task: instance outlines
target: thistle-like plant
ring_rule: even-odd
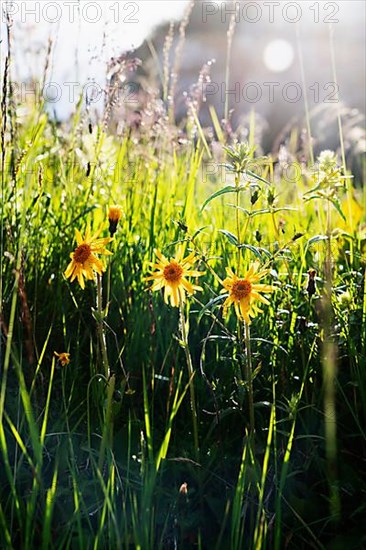
[[[324,199],[331,202],[345,221],[345,216],[341,208],[339,193],[340,189],[345,189],[345,182],[348,177],[343,174],[343,167],[339,165],[336,154],[332,151],[328,150],[323,150],[317,158],[316,168],[311,175],[311,181],[313,186],[308,192],[304,194],[304,200],[308,201],[316,199]]]

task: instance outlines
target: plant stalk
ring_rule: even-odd
[[[245,374],[248,387],[249,414],[250,424],[250,433],[254,434],[255,429],[254,410],[253,386],[252,373],[251,343],[250,342],[250,328],[249,324],[245,322],[244,324],[245,328],[244,337],[245,341],[246,357],[246,370]]]
[[[97,314],[98,312],[97,321],[97,329],[100,346],[102,359],[102,365],[106,379],[108,380],[110,375],[109,365],[107,351],[105,335],[104,328],[103,316],[102,299],[102,277],[97,273]]]
[[[199,446],[198,431],[197,414],[195,394],[193,380],[194,372],[191,355],[189,350],[188,339],[188,333],[186,329],[186,322],[184,309],[184,305],[181,300],[180,303],[179,309],[180,315],[180,328],[182,344],[185,354],[189,377],[190,381],[189,385],[190,391],[190,398],[192,415],[193,425],[193,429],[194,441],[196,458],[198,461],[199,455]]]

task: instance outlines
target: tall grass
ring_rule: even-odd
[[[366,343],[365,234],[361,212],[364,182],[348,180],[346,198],[340,189],[338,209],[324,199],[304,200],[313,183],[307,175],[313,165],[310,152],[306,171],[290,186],[274,158],[258,159],[253,148],[254,116],[243,170],[225,170],[225,183],[217,173],[209,176],[208,163],[213,157],[213,143],[206,139],[196,111],[197,139],[178,141],[172,106],[167,105],[164,121],[149,132],[127,129],[121,137],[110,134],[102,120],[91,128],[80,103],[69,122],[56,126],[41,104],[28,105],[22,119],[11,95],[11,63],[8,55],[2,88],[1,163],[2,167],[1,238],[0,542],[3,548],[255,548],[360,548],[366,543],[362,522],[365,511],[365,423],[366,419],[365,362]],[[167,307],[160,295],[147,292],[145,277],[156,247],[171,257],[181,241],[197,254],[204,290],[190,298],[188,309]],[[89,281],[84,291],[63,276],[74,245],[74,230],[104,224],[107,236],[107,207],[117,202],[123,209],[108,270],[99,281]],[[269,278],[278,290],[245,333],[233,314],[223,320],[221,287],[226,265],[242,269],[255,259],[270,270]],[[210,111],[221,145],[236,146],[226,138],[214,109]],[[317,269],[315,292],[310,292],[308,269]],[[63,366],[53,352],[70,352],[70,364]],[[16,134],[10,121],[18,121]],[[324,215],[329,205],[333,215]]]

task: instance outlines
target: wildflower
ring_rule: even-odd
[[[314,199],[324,198],[338,205],[338,209],[340,209],[339,196],[338,198],[339,188],[344,188],[345,184],[345,180],[349,177],[342,174],[342,167],[338,165],[337,156],[333,151],[327,150],[321,152],[317,159],[317,164],[314,171],[311,175],[311,181],[316,185],[304,194],[304,199],[307,201]],[[345,216],[341,214],[343,218]]]
[[[67,366],[70,362],[70,353],[64,352],[58,353],[55,351],[54,350],[54,354],[57,358],[58,356],[58,361],[60,362],[62,366]]]
[[[191,269],[196,259],[194,251],[185,258],[183,258],[183,249],[181,246],[176,257],[169,260],[159,251],[155,249],[155,253],[159,260],[157,263],[151,263],[151,266],[156,269],[155,273],[145,279],[148,280],[154,280],[150,290],[157,291],[164,288],[164,299],[167,304],[169,299],[172,306],[177,307],[185,301],[185,292],[191,295],[196,291],[201,291],[202,288],[189,282],[185,277],[198,277],[205,273]]]
[[[319,166],[319,170],[323,172],[328,173],[332,171],[337,168],[337,158],[336,153],[330,150],[324,150],[319,154],[318,158]]]
[[[239,278],[230,268],[226,269],[228,276],[223,282],[224,290],[221,292],[229,291],[229,295],[225,301],[224,306],[224,317],[229,307],[234,304],[236,314],[239,319],[244,319],[248,325],[251,321],[250,317],[255,317],[258,313],[263,312],[259,308],[256,302],[258,301],[269,305],[269,301],[260,293],[272,292],[277,289],[273,285],[259,284],[258,283],[269,271],[258,271],[259,265],[257,262],[250,266],[247,272],[243,278]]]
[[[122,215],[122,211],[121,207],[117,205],[112,205],[114,206],[109,207],[108,215],[109,225],[109,231],[111,238],[115,234],[119,220],[120,220]]]
[[[76,277],[82,289],[85,288],[84,276],[87,280],[93,280],[94,272],[95,272],[101,275],[105,269],[102,262],[95,254],[109,255],[113,254],[105,248],[105,245],[112,241],[113,239],[109,237],[105,238],[98,238],[102,228],[97,231],[94,235],[91,235],[90,229],[88,226],[84,239],[78,230],[75,231],[77,244],[78,245],[74,252],[70,254],[71,261],[66,269],[65,274],[67,278],[71,277],[71,283]]]
[[[228,161],[229,163],[227,167],[235,172],[240,173],[245,173],[248,168],[252,165],[253,167],[253,160],[255,149],[255,147],[250,146],[247,141],[242,143],[238,143],[232,146],[225,146],[223,150],[227,153]],[[257,157],[256,162],[257,164],[265,160],[265,157]]]

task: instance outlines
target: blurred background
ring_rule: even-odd
[[[96,95],[90,106],[96,113],[103,109],[106,88],[118,78],[125,92],[128,81],[130,87],[114,110],[115,127],[123,117],[138,123],[149,94],[160,97],[166,107],[174,101],[174,117],[178,123],[186,117],[189,107],[194,101],[201,125],[213,133],[212,107],[229,132],[234,130],[243,138],[248,130],[251,113],[255,112],[257,139],[266,151],[277,148],[294,129],[298,128],[298,140],[302,140],[306,100],[309,108],[315,149],[338,147],[337,115],[340,109],[345,130],[347,152],[359,156],[366,151],[364,115],[365,111],[365,1],[312,2],[228,2],[176,0],[93,2],[82,0],[73,2],[5,2],[2,7],[11,15],[14,68],[12,78],[27,88],[29,101],[31,83],[42,78],[48,47],[50,51],[46,84],[53,83],[46,89],[50,113],[58,120],[66,120],[76,108],[78,94],[89,82],[104,92]],[[5,16],[3,12],[1,29],[2,65],[7,47]],[[122,76],[119,67],[130,59],[129,70]],[[164,78],[168,78],[169,82],[164,90]],[[70,97],[71,83],[75,94]],[[228,47],[231,51],[228,63]]]

